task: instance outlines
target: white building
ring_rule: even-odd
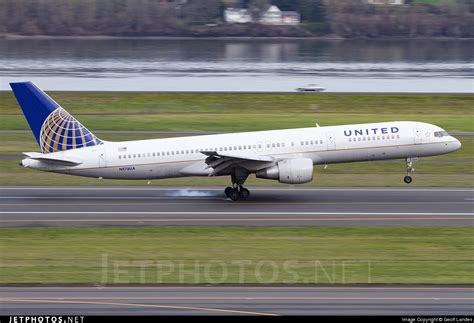
[[[382,4],[399,5],[403,5],[405,4],[405,0],[367,0],[367,3],[372,4]]]
[[[263,24],[273,24],[277,25],[282,23],[282,13],[280,9],[276,6],[272,5],[262,14],[259,21]]]
[[[283,11],[282,14],[282,23],[285,25],[298,25],[300,22],[300,14],[296,12],[292,11]]]
[[[227,8],[224,12],[224,18],[227,23],[248,23],[252,22],[252,18],[248,10],[247,9]]]
[[[292,11],[281,11],[276,5],[272,5],[260,16],[259,22],[263,24],[274,25],[296,25],[300,23],[300,17],[299,13]]]
[[[276,6],[272,5],[262,14],[258,20],[258,22],[262,24],[273,25],[298,25],[300,22],[300,16],[298,12],[290,11],[282,11]],[[227,8],[224,12],[224,20],[228,23],[250,23],[254,21],[250,12],[248,9],[231,8]]]

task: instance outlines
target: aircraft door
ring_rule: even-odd
[[[327,149],[330,150],[335,150],[336,148],[336,142],[334,133],[330,132],[329,131],[326,135],[327,143]]]
[[[422,133],[420,129],[416,129],[412,130],[414,131],[414,143],[417,144],[421,144],[422,142]]]
[[[105,149],[101,146],[103,145],[99,145],[97,150],[96,150],[98,161],[99,168],[100,167],[106,167],[106,158]]]

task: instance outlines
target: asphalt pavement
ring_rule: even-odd
[[[474,226],[474,190],[467,188],[275,188],[251,188],[251,198],[234,202],[223,195],[223,188],[207,187],[182,188],[178,187],[0,187],[0,227],[88,226],[286,226]]]
[[[188,287],[181,286],[173,287],[64,287],[0,287],[0,315],[186,315],[438,315],[474,315],[474,288],[470,286],[394,286],[372,287],[320,287],[224,286],[204,287],[200,286]]]

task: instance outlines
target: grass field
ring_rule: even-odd
[[[91,130],[162,130],[185,131],[195,130],[208,131],[240,131],[278,129],[296,127],[312,127],[316,121],[321,125],[361,123],[380,121],[411,120],[437,124],[452,132],[474,132],[474,95],[464,94],[334,94],[324,93],[315,95],[295,94],[203,94],[181,93],[122,93],[100,92],[51,92],[52,96]],[[321,167],[315,167],[315,181],[306,185],[327,186],[391,186],[404,185],[401,180],[405,171],[404,161],[389,161],[387,162],[359,163],[346,165],[331,165],[326,171]],[[444,156],[422,159],[414,165],[416,169],[414,185],[429,186],[472,186],[474,182],[474,137],[460,137],[464,146],[460,151]],[[16,160],[1,160],[0,185],[143,185],[145,181],[118,181],[89,179],[44,173],[19,167]],[[8,92],[0,92],[0,130],[25,130],[29,128],[12,94]],[[20,156],[21,152],[39,150],[32,135],[27,133],[0,133],[0,156]],[[230,181],[226,178],[185,178],[155,181],[153,185],[226,185]],[[101,139],[116,141],[156,138],[160,136],[139,134],[100,134]],[[248,185],[282,185],[272,181],[249,179]]]
[[[330,125],[381,121],[408,120],[434,123],[451,131],[474,131],[473,116],[473,95],[465,94],[442,94],[438,95],[414,94],[320,94],[316,95],[294,94],[234,94],[142,93],[86,92],[53,92],[49,94],[91,130],[196,130],[219,131],[243,131],[277,129],[297,127],[313,127],[316,121],[321,125]],[[0,129],[29,129],[27,124],[12,94],[8,92],[0,92]]]
[[[345,228],[331,227],[277,228],[182,227],[178,228],[43,228],[3,229],[0,238],[0,283],[217,283],[365,283],[474,284],[474,227],[402,227],[398,228],[366,227]]]

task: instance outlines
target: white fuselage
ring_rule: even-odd
[[[272,166],[280,160],[295,158],[310,158],[314,164],[324,164],[394,159],[440,155],[460,149],[461,143],[452,136],[434,136],[435,132],[443,131],[439,127],[425,123],[404,121],[379,123],[320,127],[280,130],[211,135],[119,142],[106,142],[102,145],[52,153],[47,155],[80,160],[81,164],[75,166],[61,165],[27,158],[21,162],[25,166],[47,171],[90,177],[116,179],[159,179],[188,176],[209,176],[212,171],[205,162],[206,156],[200,151],[211,151],[240,156],[270,156],[274,161],[264,163],[260,162],[244,161],[245,167],[253,172]]]

